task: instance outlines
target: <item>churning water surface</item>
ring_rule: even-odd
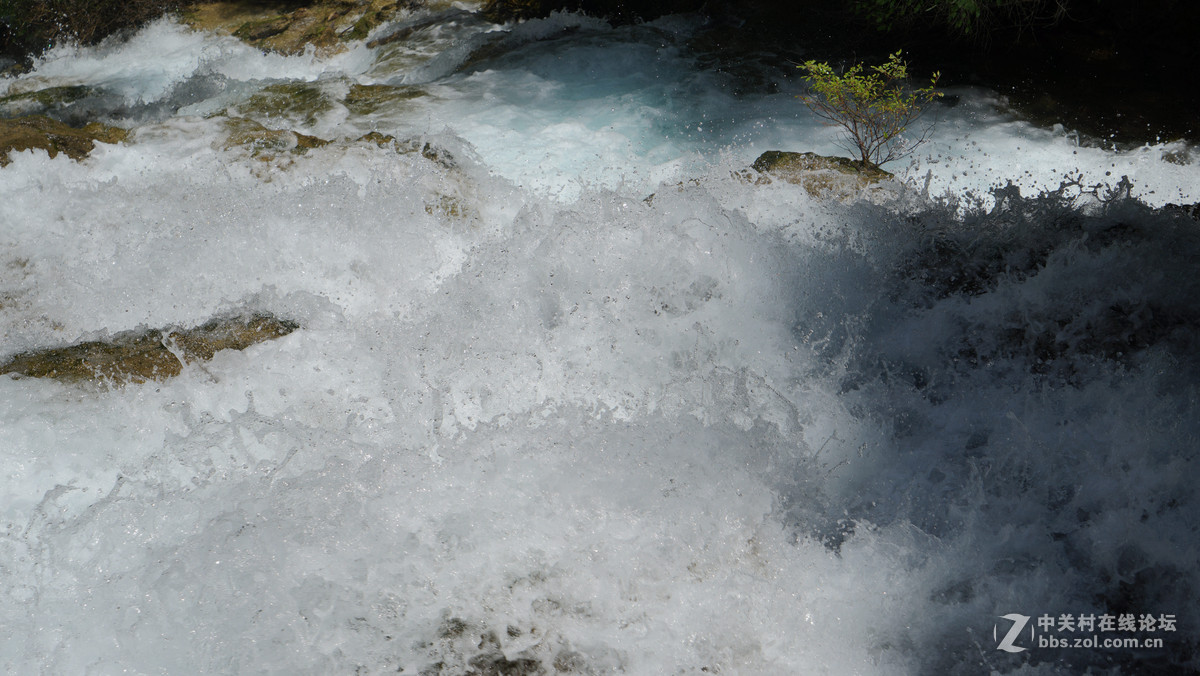
[[[189,366],[174,380],[107,388],[0,377],[0,663],[8,673],[744,673],[1136,673],[1196,669],[1198,372],[1200,229],[1184,211],[1162,205],[1200,201],[1200,167],[1179,142],[1113,153],[1012,118],[987,91],[963,89],[939,111],[932,141],[893,170],[909,187],[873,201],[818,200],[793,184],[748,182],[737,175],[764,149],[837,151],[835,135],[803,110],[793,69],[763,66],[761,86],[704,68],[689,40],[702,26],[685,16],[620,29],[569,13],[509,27],[484,23],[464,5],[393,44],[323,57],[264,55],[232,39],[158,21],[124,43],[52,51],[28,74],[0,81],[3,93],[85,84],[91,90],[71,108],[134,128],[129,143],[100,147],[82,163],[24,151],[0,172],[0,328],[3,356],[149,327],[192,326],[222,314],[265,310],[301,324],[291,335]],[[334,141],[299,155],[230,141],[235,117]],[[1162,639],[1162,647],[1058,649],[1037,643],[1086,635],[1060,626],[1062,616],[1122,619],[1098,638]],[[396,137],[395,146],[354,140],[372,131]],[[1015,618],[1028,616],[1028,628],[1002,646]]]

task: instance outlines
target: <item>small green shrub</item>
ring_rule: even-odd
[[[927,88],[911,89],[906,86],[908,71],[900,52],[896,52],[882,65],[867,70],[859,63],[839,75],[829,64],[810,60],[798,66],[805,71],[812,93],[800,98],[819,117],[844,130],[842,148],[855,155],[863,167],[876,166],[906,156],[927,139],[933,125],[928,126],[915,141],[906,140],[901,136],[933,100],[942,95],[934,89],[941,74],[934,73]]]

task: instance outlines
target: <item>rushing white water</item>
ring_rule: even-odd
[[[108,389],[0,376],[0,664],[10,673],[1027,673],[1197,669],[1196,474],[1200,238],[1195,220],[1157,205],[1200,201],[1200,168],[1177,143],[1116,154],[1005,116],[985,91],[961,91],[912,165],[892,168],[917,187],[888,204],[819,202],[790,184],[753,185],[731,175],[768,148],[835,152],[835,137],[796,103],[797,82],[767,70],[762,87],[702,69],[687,40],[701,27],[688,17],[617,29],[573,14],[502,28],[453,10],[404,41],[328,57],[263,55],[232,40],[159,21],[123,44],[53,51],[28,74],[0,83],[6,93],[81,84],[96,90],[56,114],[101,114],[135,128],[130,143],[100,147],[84,162],[19,152],[0,173],[0,357],[142,327],[193,326],[221,313],[259,309],[298,321],[301,331],[190,367],[174,380]],[[1114,632],[1110,636],[1165,639],[1163,648],[1058,649],[998,650],[1010,615],[1173,615],[1177,630]],[[228,114],[336,141],[302,155],[262,156],[226,143]],[[263,88],[303,82],[322,104],[304,109],[261,105]],[[370,111],[346,103],[355,84],[409,87]],[[1032,198],[1075,175],[1083,186],[1130,177],[1132,196],[1072,189]],[[403,153],[354,139],[373,129],[434,150]]]

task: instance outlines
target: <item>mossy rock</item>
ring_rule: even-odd
[[[31,115],[12,119],[0,119],[0,167],[12,162],[8,154],[12,151],[22,151],[36,148],[46,150],[52,158],[61,152],[76,160],[81,160],[93,150],[96,141],[113,144],[126,140],[128,130],[95,122],[90,123],[80,128],[75,128],[41,115]]]
[[[367,47],[372,49],[400,41],[406,40],[415,33],[429,27],[476,15],[470,11],[453,7],[439,12],[416,19],[406,19],[403,24],[385,35],[381,35],[367,43]],[[428,9],[434,8],[427,4]]]
[[[239,2],[203,2],[192,5],[183,15],[184,21],[194,28],[229,33],[249,44],[264,50],[287,54],[303,53],[309,46],[324,52],[340,51],[346,42],[363,39],[375,28],[412,3],[408,0],[326,0],[300,4],[295,2],[255,2],[244,0]]]
[[[321,116],[333,109],[333,103],[320,86],[311,83],[295,82],[268,85],[239,107],[244,114],[283,119],[306,126],[313,126],[319,121]]]
[[[220,0],[222,1],[190,3],[180,14],[180,19],[187,25],[197,30],[208,30],[224,33],[232,33],[246,24],[284,15],[297,7],[297,3],[284,1],[274,2],[267,0]]]
[[[382,148],[395,147],[396,139],[394,136],[381,133],[377,131],[372,131],[359,137],[356,141],[361,142],[368,142],[373,143]]]
[[[417,99],[426,95],[425,89],[412,86],[397,86],[378,84],[369,85],[353,84],[342,102],[349,111],[357,115],[369,115],[385,105],[393,102]]]
[[[119,385],[166,379],[180,374],[185,363],[211,360],[217,352],[228,349],[243,350],[251,345],[284,336],[300,327],[297,323],[276,318],[268,314],[251,314],[214,319],[200,326],[188,329],[158,329],[120,333],[107,340],[86,342],[63,348],[39,350],[16,355],[0,365],[0,374],[11,374],[17,377],[49,378],[65,382],[103,382]]]
[[[227,119],[224,123],[228,133],[223,148],[230,149],[237,147],[248,147],[253,157],[268,159],[280,154],[287,153],[295,155],[303,154],[312,149],[328,145],[329,141],[317,137],[286,130],[269,129],[260,123],[250,119],[237,117]]]
[[[761,173],[769,173],[786,179],[788,175],[806,172],[832,170],[846,175],[862,177],[870,182],[893,178],[893,174],[871,164],[867,164],[844,157],[824,156],[809,152],[771,151],[763,152],[752,165],[753,169]]]
[[[248,44],[264,50],[287,54],[299,54],[311,46],[322,52],[336,51],[339,45],[336,34],[325,22],[344,13],[343,7],[330,12],[323,3],[308,7],[302,7],[286,14],[251,20],[241,25],[231,33]]]
[[[265,40],[280,34],[287,30],[291,23],[290,17],[284,16],[276,16],[264,19],[249,21],[243,24],[233,32],[234,36],[246,42],[253,43]]]
[[[353,24],[350,28],[344,30],[338,35],[342,41],[353,41],[366,39],[372,30],[391,18],[397,11],[397,3],[372,3]]]
[[[809,152],[802,153],[772,150],[762,153],[750,167],[761,175],[798,185],[816,197],[835,197],[843,199],[854,196],[880,183],[895,178],[892,174],[874,165],[868,165],[843,157],[828,157]]]
[[[424,199],[424,211],[432,216],[457,220],[465,220],[474,215],[473,211],[462,199],[456,196],[436,193]]]

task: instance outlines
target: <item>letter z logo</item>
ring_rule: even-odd
[[[998,649],[1013,653],[1018,653],[1027,650],[1027,648],[1016,646],[1014,643],[1023,629],[1031,618],[1020,614],[1008,614],[1000,617],[1013,622],[1012,626],[1004,637],[998,643]],[[993,626],[993,639],[997,640],[997,625]]]

